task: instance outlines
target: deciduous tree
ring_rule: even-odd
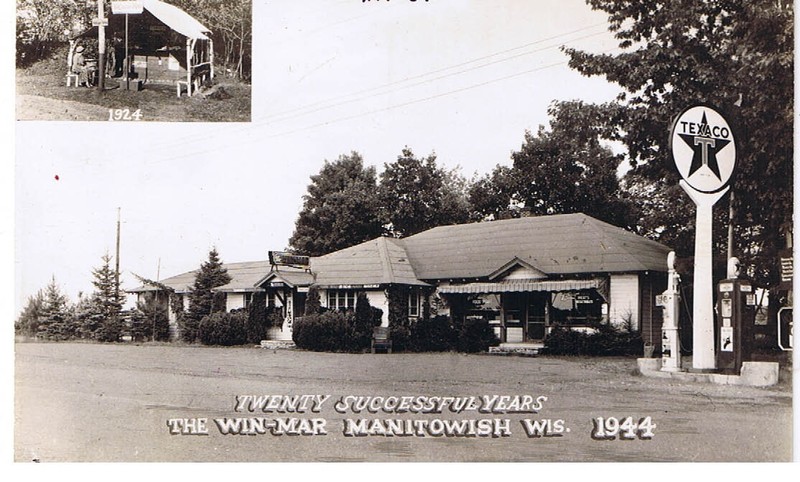
[[[296,251],[305,255],[318,256],[361,243],[379,236],[383,233],[377,194],[377,175],[374,167],[365,167],[361,155],[353,151],[350,155],[343,155],[333,162],[326,161],[319,174],[311,176],[311,183],[304,198],[304,204],[296,222],[295,230],[290,240],[291,247]]]
[[[688,105],[703,102],[720,108],[737,128],[738,167],[732,183],[736,245],[734,252],[745,264],[746,270],[760,286],[773,286],[779,281],[777,253],[784,246],[792,225],[793,102],[793,5],[789,0],[675,2],[670,0],[641,1],[587,0],[591,6],[608,14],[610,29],[620,40],[621,54],[594,54],[567,48],[571,66],[583,74],[604,76],[624,89],[613,115],[607,116],[616,130],[616,136],[626,145],[633,170],[630,174],[647,191],[678,183],[678,174],[671,161],[667,135],[673,118]],[[662,200],[667,204],[662,214],[686,212],[684,194],[676,192]],[[641,221],[648,233],[670,233],[669,219],[643,217]],[[691,251],[691,240],[680,238],[677,248],[685,253]],[[725,230],[717,228],[716,232],[723,236]],[[718,209],[727,210],[723,201]]]

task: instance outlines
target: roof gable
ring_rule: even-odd
[[[540,279],[549,277],[546,273],[529,263],[522,260],[515,256],[512,260],[506,263],[488,276],[489,280],[516,279]]]
[[[428,285],[418,279],[410,262],[403,241],[395,238],[381,237],[319,257],[311,258],[310,267],[316,278],[315,284],[322,287],[329,286],[354,285],[378,285],[395,284],[418,285],[424,286]]]

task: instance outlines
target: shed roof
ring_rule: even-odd
[[[380,237],[321,257],[311,258],[310,263],[311,270],[316,276],[316,285],[322,287],[332,287],[346,285],[374,285],[397,284],[424,286],[429,286],[418,279],[410,262],[402,240],[385,237]]]
[[[138,0],[143,4],[144,8],[159,20],[175,31],[187,37],[194,39],[208,39],[207,34],[211,32],[210,30],[185,11],[171,4],[158,0]]]
[[[575,213],[436,227],[404,239],[405,247],[418,278],[424,280],[486,278],[516,257],[551,275],[564,275],[586,273],[610,273],[617,272],[666,271],[666,257],[670,249],[661,244],[580,213]]]

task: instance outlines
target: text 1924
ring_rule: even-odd
[[[109,109],[109,121],[138,121],[142,119],[142,114],[140,109],[137,109],[131,113],[130,109],[125,108],[123,109]]]
[[[593,428],[591,436],[596,440],[613,440],[618,438],[622,440],[645,439],[650,439],[654,436],[654,432],[656,425],[649,416],[644,417],[635,422],[633,417],[629,416],[621,420],[616,417],[597,417],[593,419]]]

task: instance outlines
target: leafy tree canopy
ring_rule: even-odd
[[[437,226],[467,222],[470,217],[470,208],[467,184],[456,171],[447,171],[437,166],[435,153],[419,160],[407,146],[396,161],[385,165],[379,189],[379,201],[384,211],[384,219],[391,233],[397,237],[409,236]]]
[[[295,230],[289,242],[294,250],[305,255],[314,256],[322,255],[372,239],[384,233],[378,204],[376,171],[374,167],[365,167],[361,155],[354,151],[350,155],[343,155],[333,162],[326,161],[319,174],[311,176],[311,183],[304,198],[304,204],[296,222]]]
[[[686,209],[685,195],[660,189],[677,184],[678,174],[671,161],[667,133],[675,116],[688,105],[702,102],[717,106],[737,128],[738,167],[733,179],[736,238],[735,254],[749,267],[749,274],[762,286],[774,285],[778,280],[777,251],[785,245],[785,236],[792,226],[793,99],[793,5],[788,0],[717,0],[698,2],[659,0],[652,1],[588,0],[591,7],[608,13],[610,28],[619,40],[623,54],[594,54],[567,48],[571,67],[586,75],[601,75],[624,88],[619,103],[607,109],[606,124],[626,146],[633,169],[629,175],[631,184],[652,195],[662,194],[662,208],[641,219],[642,228],[651,236],[658,237],[660,233],[672,233],[679,252],[690,253],[692,240],[674,231],[682,223],[692,223],[693,209]],[[685,213],[682,219],[675,219],[675,212]]]
[[[551,118],[549,130],[542,125],[535,135],[530,132],[525,132],[525,141],[520,150],[512,153],[513,167],[499,166],[490,174],[477,181],[470,190],[470,197],[481,217],[488,219],[519,215],[523,210],[535,215],[543,215],[582,212],[598,219],[623,227],[631,228],[635,226],[633,205],[621,189],[617,175],[617,169],[623,159],[600,141],[611,136],[605,130],[605,117],[608,106],[596,106],[574,101],[553,103],[548,112]]]

